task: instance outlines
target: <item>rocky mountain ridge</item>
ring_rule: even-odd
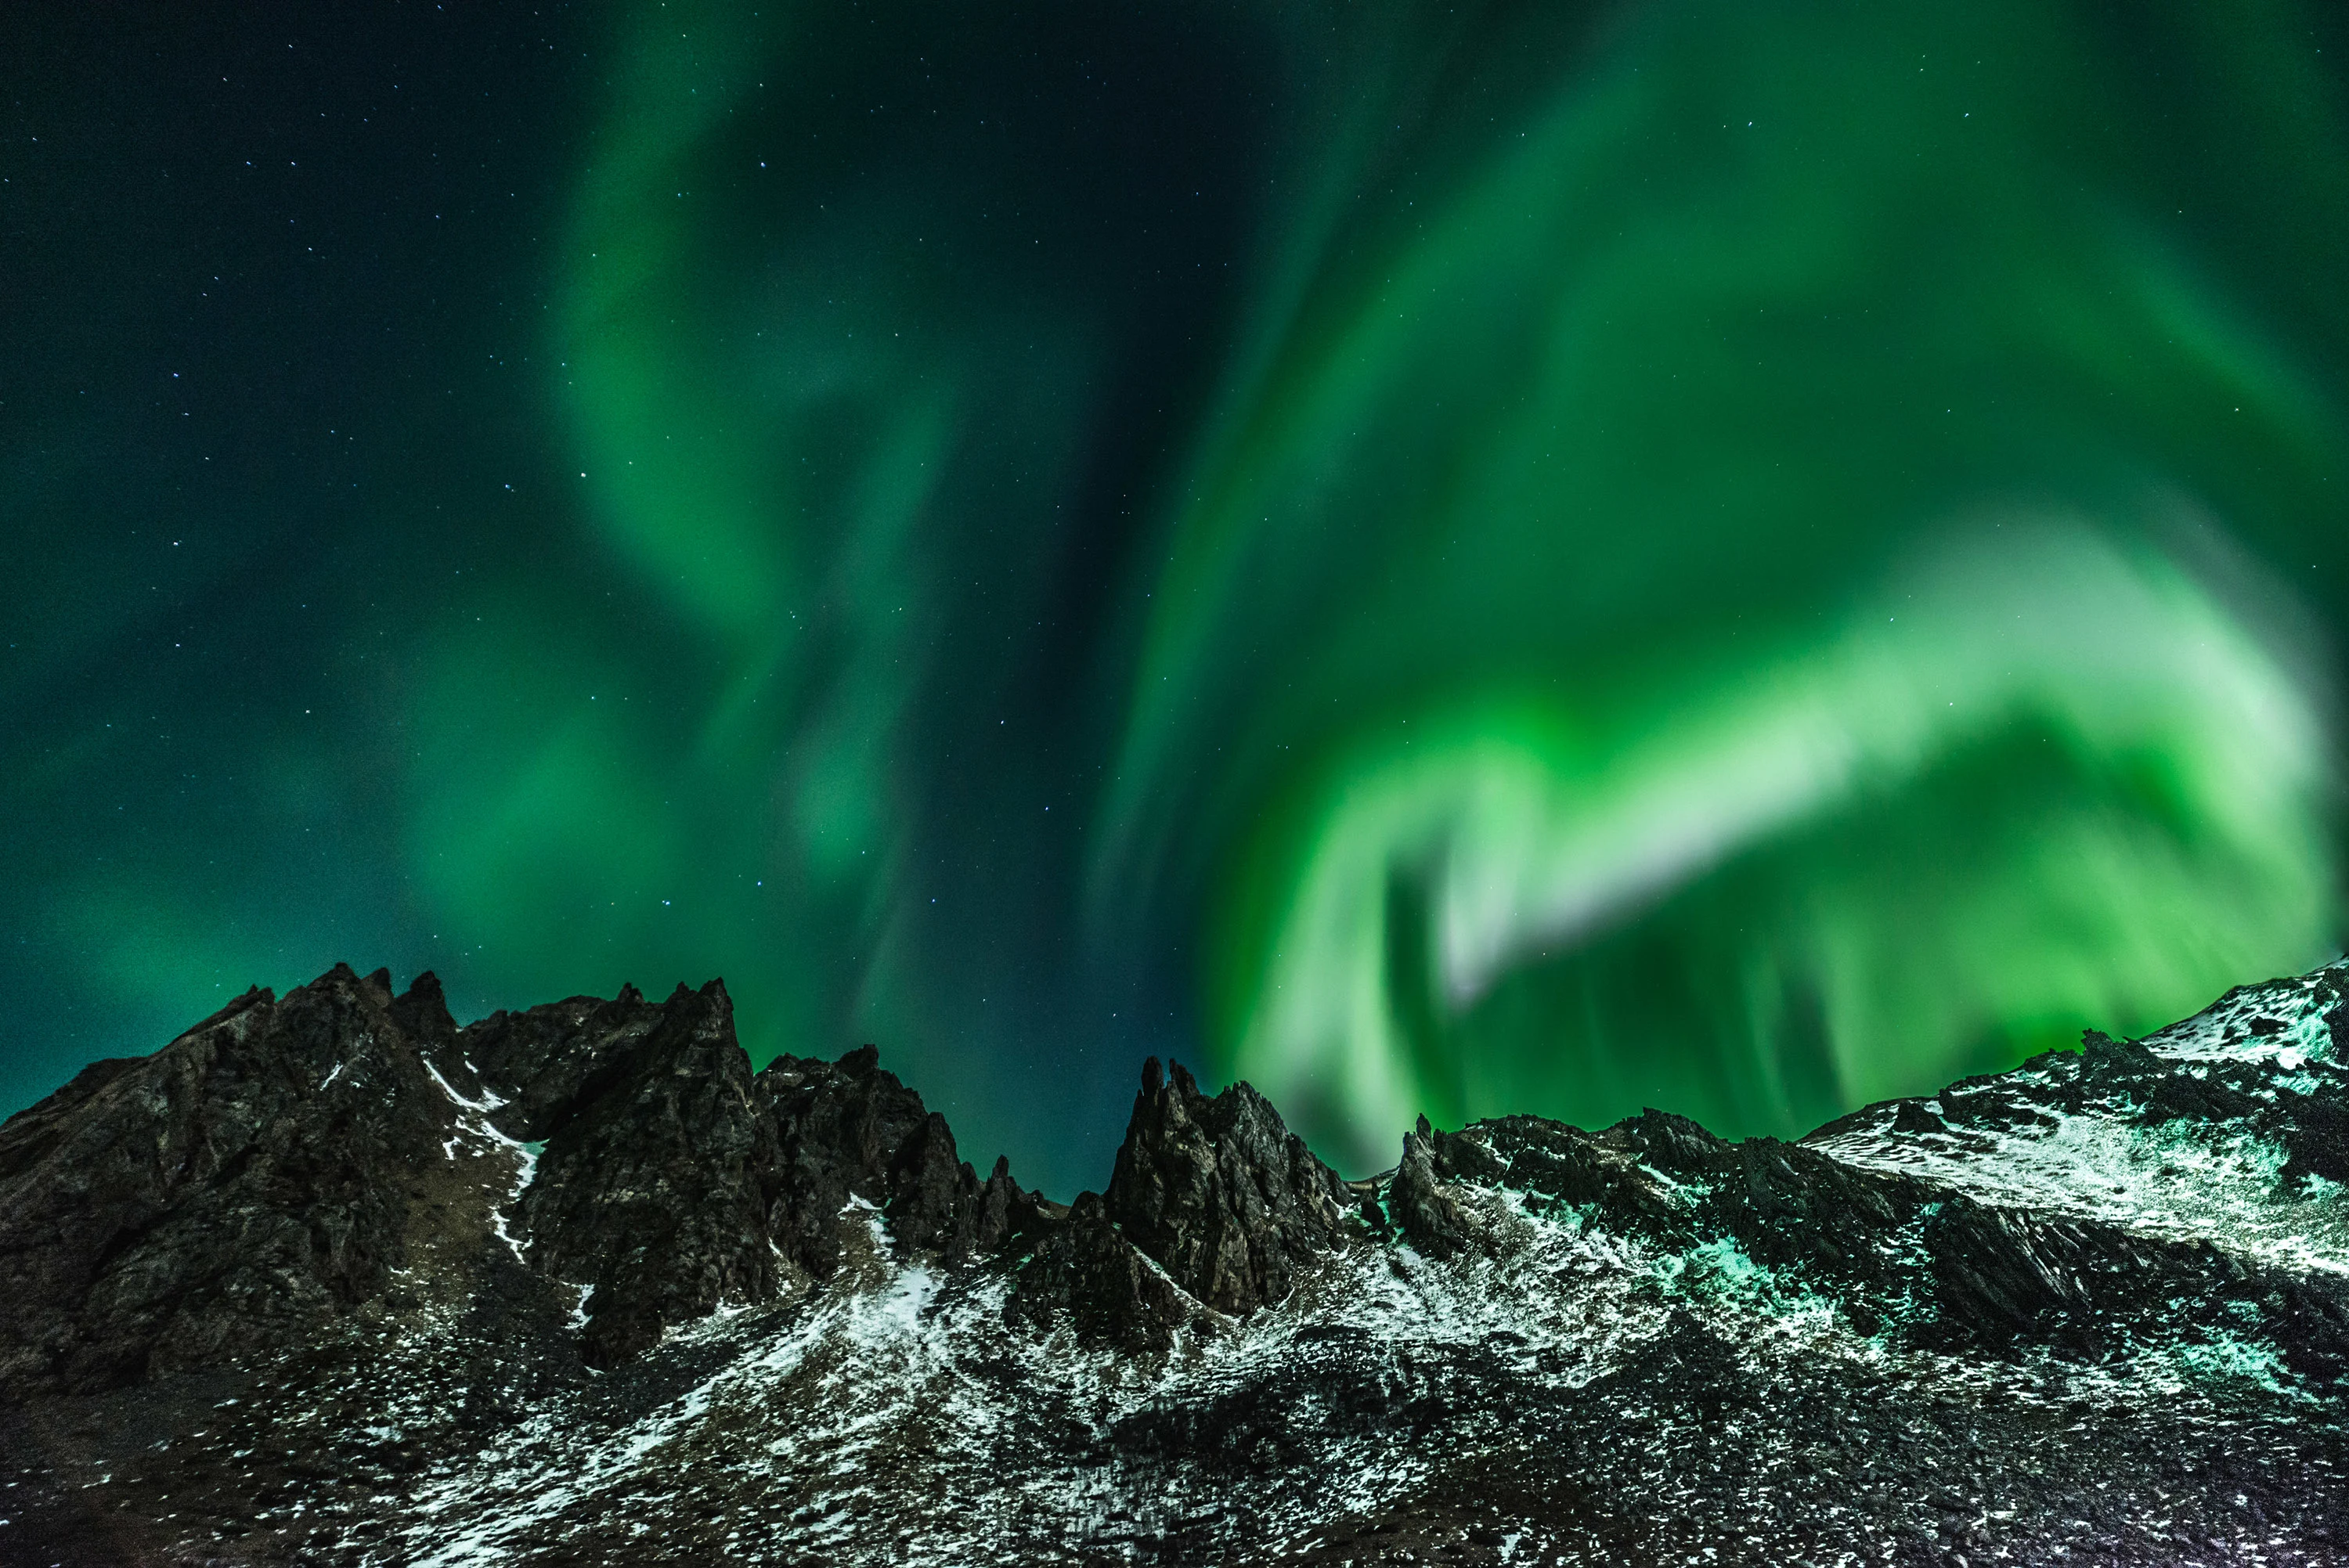
[[[1526,1117],[1406,1132],[1392,1172],[1345,1182],[1245,1083],[1208,1097],[1183,1068],[1149,1063],[1110,1181],[1065,1208],[961,1161],[949,1128],[864,1047],[832,1062],[784,1057],[751,1070],[722,986],[564,1001],[458,1027],[429,974],[404,992],[341,966],[283,998],[252,991],[150,1057],[99,1063],[0,1129],[0,1561],[63,1563],[1213,1562],[2329,1562],[2349,1560],[2349,1221],[2338,1200],[2349,1174],[2349,970],[2240,990],[2187,1023],[1853,1114],[1799,1141],[1727,1141],[1656,1110],[1594,1133]]]

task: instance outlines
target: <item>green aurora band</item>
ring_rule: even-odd
[[[580,953],[621,953],[642,975],[726,966],[755,1056],[873,1039],[1058,1185],[1091,1171],[997,1068],[1053,1033],[1181,1050],[1257,1084],[1353,1172],[1382,1167],[1407,1121],[1531,1111],[1596,1124],[1655,1103],[1730,1132],[1781,1132],[2104,1029],[2137,1030],[2334,950],[2339,926],[2329,614],[2302,583],[2341,558],[2349,221],[2339,85],[2302,7],[1826,5],[1075,6],[764,9],[672,1],[640,10],[582,171],[556,275],[554,393],[587,490],[592,542],[667,619],[657,645],[549,631],[523,577],[503,625],[450,616],[416,697],[411,851],[428,902],[502,954],[502,991],[581,983]],[[590,913],[544,937],[550,906]]]

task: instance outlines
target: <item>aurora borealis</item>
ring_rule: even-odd
[[[11,1109],[95,1057],[149,1049],[249,982],[293,985],[339,959],[441,973],[460,1012],[724,975],[754,1058],[874,1042],[973,1144],[1062,1194],[1102,1166],[1146,1051],[1257,1083],[1350,1175],[1387,1164],[1402,1125],[1528,1110],[1593,1125],[1655,1103],[1727,1132],[1784,1133],[2102,1029],[2127,1033],[2339,950],[2340,751],[2333,688],[2349,614],[2349,27],[2318,5],[1912,5],[740,6],[678,1],[506,16],[387,10],[370,20],[31,7],[10,19],[1,194],[10,261],[0,503],[16,567],[5,665]]]

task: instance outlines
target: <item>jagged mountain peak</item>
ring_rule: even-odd
[[[1103,1199],[1106,1216],[1194,1299],[1223,1314],[1244,1314],[1285,1297],[1317,1254],[1347,1243],[1363,1230],[1360,1199],[1287,1128],[1272,1104],[1243,1081],[1209,1099],[1178,1062],[1162,1078],[1155,1057],[1143,1065],[1143,1083]]]

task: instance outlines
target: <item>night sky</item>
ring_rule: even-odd
[[[1061,1197],[1102,1181],[1145,1053],[1254,1080],[1350,1176],[1388,1165],[1403,1125],[1528,1110],[1598,1124],[1654,1103],[1731,1133],[1785,1133],[2104,1028],[2127,1033],[2341,951],[2339,670],[2349,595],[2349,13],[2321,5],[1186,4],[162,6],[21,0],[0,14],[0,523],[11,572],[0,682],[1,1112],[35,1101],[90,1058],[150,1051],[253,982],[286,989],[336,962],[440,975],[459,1014],[724,975],[754,1060],[875,1044],[961,1137]]]

